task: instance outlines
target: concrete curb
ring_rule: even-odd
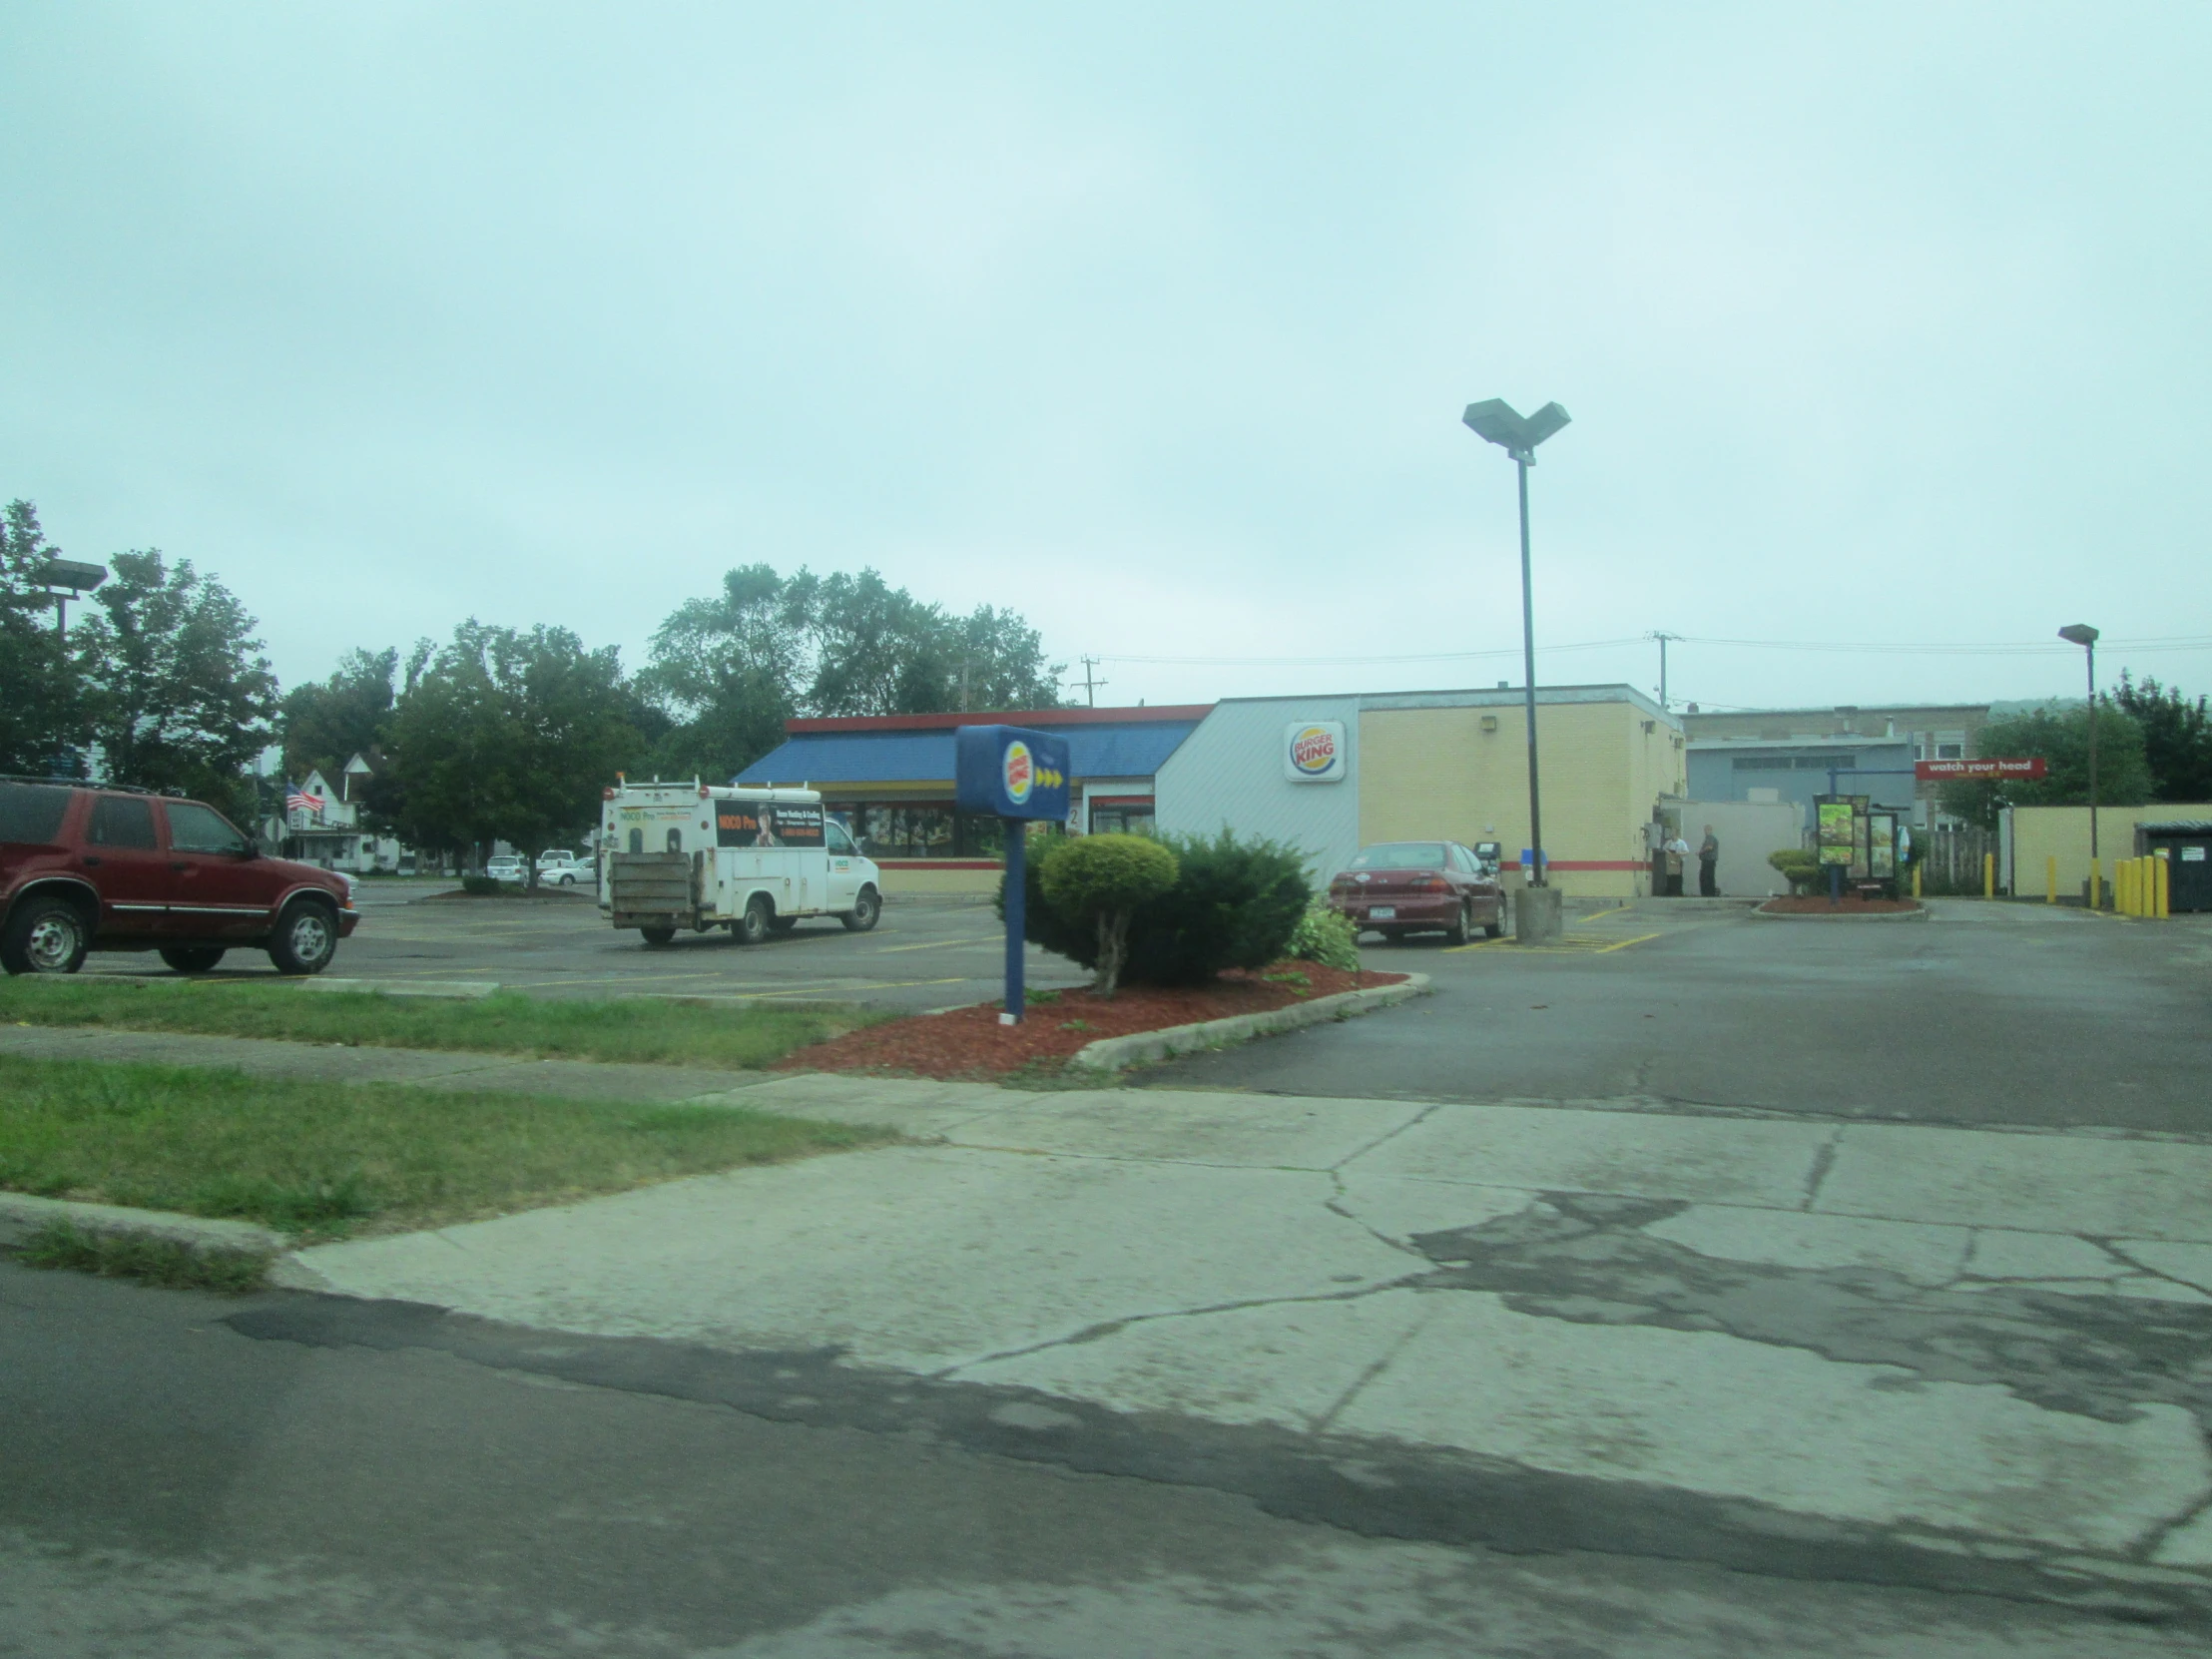
[[[1751,910],[1749,914],[1758,919],[1775,921],[1866,922],[1896,922],[1927,921],[1932,913],[1924,904],[1916,910],[1872,913],[1818,912],[1780,913],[1767,911],[1763,907]]]
[[[1070,1066],[1111,1071],[1187,1052],[1364,1013],[1426,993],[1431,983],[1428,974],[1411,973],[1402,983],[1345,992],[1260,1013],[1236,1016],[1093,1041],[1071,1058]]]
[[[284,1235],[252,1223],[90,1203],[48,1199],[16,1193],[0,1193],[0,1244],[18,1246],[48,1224],[65,1221],[87,1231],[159,1237],[202,1249],[272,1256],[290,1250],[291,1240]]]

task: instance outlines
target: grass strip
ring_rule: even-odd
[[[106,983],[60,977],[27,975],[0,981],[0,1021],[39,1025],[82,1026],[628,1062],[649,1062],[738,1069],[764,1068],[800,1047],[875,1023],[889,1014],[852,1005],[784,1006],[673,1001],[657,998],[542,999],[511,992],[465,1001],[390,996],[379,992],[303,991],[295,985],[218,979]]]
[[[41,1227],[19,1250],[19,1260],[31,1268],[68,1269],[107,1277],[128,1278],[164,1288],[194,1289],[236,1294],[262,1289],[272,1257],[261,1253],[220,1249],[200,1249],[179,1240],[157,1236],[87,1229],[60,1220]]]
[[[490,1092],[463,1093],[378,1083],[330,1084],[249,1076],[233,1069],[0,1057],[0,1187],[41,1196],[254,1221],[312,1241],[433,1226],[606,1194],[685,1176],[893,1142],[895,1131],[805,1120],[718,1105],[619,1104]]]

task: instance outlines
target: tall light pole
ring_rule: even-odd
[[[2100,630],[2085,624],[2074,624],[2058,629],[2058,637],[2084,647],[2087,670],[2088,711],[2088,765],[2091,843],[2091,857],[2093,866],[2098,857],[2098,818],[2097,737],[2095,697],[2094,648]]]
[[[1524,640],[1524,683],[1532,869],[1525,873],[1530,885],[1548,886],[1541,831],[1528,496],[1528,468],[1534,464],[1534,448],[1569,423],[1570,416],[1558,402],[1550,402],[1525,418],[1500,398],[1468,404],[1462,420],[1477,435],[1505,449],[1518,466],[1521,580]]]
[[[57,636],[66,637],[66,606],[70,598],[81,598],[84,593],[98,588],[108,577],[108,569],[102,565],[56,558],[48,560],[39,573],[39,578],[55,600],[57,609]],[[58,590],[69,589],[66,595]]]

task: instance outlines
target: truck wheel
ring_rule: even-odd
[[[337,918],[326,905],[310,900],[297,900],[282,912],[267,950],[279,972],[289,975],[309,975],[321,972],[333,959],[338,939]]]
[[[198,974],[208,972],[217,966],[226,954],[225,947],[203,946],[173,946],[160,949],[159,954],[162,960],[175,971],[186,974]]]
[[[871,930],[879,920],[881,905],[879,896],[872,887],[863,887],[856,896],[854,907],[840,916],[843,926],[849,930],[859,932]]]
[[[83,912],[67,900],[56,898],[33,898],[19,906],[0,937],[0,964],[8,974],[35,973],[73,973],[79,970],[89,949],[91,929]]]
[[[774,907],[767,895],[756,893],[749,901],[742,915],[734,925],[733,931],[739,942],[748,945],[756,945],[766,941],[775,919]]]
[[[661,947],[669,945],[674,939],[676,929],[671,926],[647,926],[640,929],[644,944],[649,947]]]

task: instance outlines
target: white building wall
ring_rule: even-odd
[[[1316,878],[1323,880],[1349,862],[1360,846],[1358,755],[1361,698],[1345,696],[1238,700],[1220,702],[1161,767],[1155,779],[1156,827],[1163,833],[1212,835],[1226,827],[1241,835],[1271,837],[1299,847],[1307,855]],[[1285,775],[1285,731],[1291,722],[1332,721],[1344,723],[1348,759],[1341,782],[1293,783]]]

